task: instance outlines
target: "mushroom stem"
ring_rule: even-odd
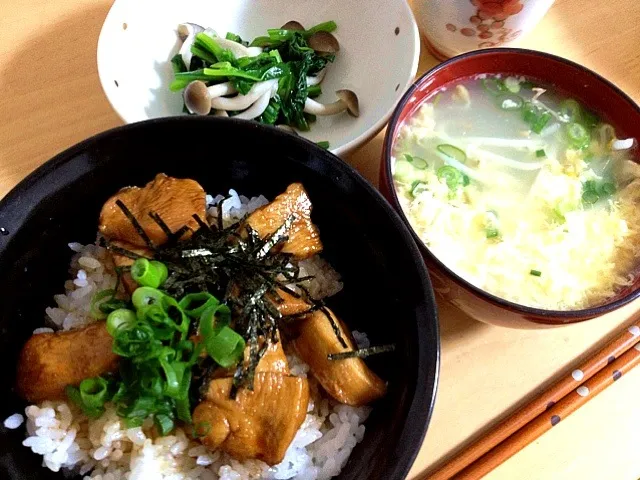
[[[323,104],[309,98],[305,99],[304,112],[310,114],[323,116],[324,115],[333,115],[342,112],[346,110],[346,104],[341,100],[339,100],[329,104]]]
[[[325,68],[321,70],[314,76],[307,76],[306,79],[307,86],[312,86],[317,85],[321,83],[326,73],[326,68]]]
[[[266,92],[270,92],[279,81],[276,79],[255,83],[246,95],[240,95],[230,98],[219,97],[215,98],[211,101],[212,108],[223,110],[231,110],[238,111],[247,109],[251,105]]]
[[[211,99],[231,94],[238,92],[233,85],[229,82],[223,82],[225,83],[216,84],[208,87],[207,90],[209,95]]]
[[[350,90],[336,90],[337,101],[329,104],[323,104],[309,98],[305,99],[304,112],[316,115],[333,115],[347,110],[350,116],[359,117],[359,103],[356,94]]]
[[[186,67],[189,69],[192,58],[191,48],[194,43],[196,34],[204,31],[204,28],[199,25],[191,23],[183,23],[178,26],[178,35],[184,41],[179,52]]]
[[[270,99],[273,92],[271,91],[267,91],[249,108],[242,112],[238,114],[233,116],[233,118],[243,119],[247,120],[251,120],[261,115],[265,111],[269,104]]]

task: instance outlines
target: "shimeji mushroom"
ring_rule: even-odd
[[[340,50],[339,42],[331,33],[324,31],[320,31],[311,35],[308,40],[308,45],[315,51],[321,54],[334,54]]]
[[[231,94],[237,92],[234,86],[229,82],[222,83],[207,87],[205,83],[201,81],[193,81],[185,88],[183,96],[185,104],[190,113],[194,113],[200,115],[208,115],[212,107],[212,99]]]
[[[305,29],[302,24],[294,20],[291,20],[286,23],[282,26],[281,27],[282,30],[287,30],[304,31]]]
[[[324,115],[333,115],[342,112],[346,110],[352,117],[359,117],[359,103],[356,94],[350,90],[336,90],[337,101],[329,104],[323,104],[309,98],[306,99],[304,107],[304,112],[315,115],[323,116]]]
[[[178,26],[178,34],[183,43],[179,51],[185,66],[189,69],[192,57],[191,47],[194,43],[196,35],[204,31],[202,26],[192,23],[183,23]]]
[[[271,91],[278,83],[278,79],[273,79],[260,82],[254,84],[246,95],[239,95],[230,98],[218,97],[211,100],[211,107],[220,110],[242,111],[248,108],[261,97],[266,93]]]

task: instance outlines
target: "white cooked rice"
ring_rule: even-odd
[[[73,404],[47,401],[25,408],[27,436],[23,444],[44,457],[42,465],[56,472],[62,469],[93,480],[177,480],[190,479],[213,480],[285,479],[308,480],[327,480],[339,474],[356,444],[362,440],[365,430],[364,422],[369,414],[370,408],[343,405],[323,396],[316,381],[310,377],[311,397],[307,415],[281,463],[272,468],[258,460],[238,461],[223,452],[210,452],[200,443],[190,439],[181,427],[167,437],[155,437],[152,432],[152,422],[149,418],[142,427],[127,429],[116,414],[113,406],[107,404],[107,411],[98,419],[89,419]],[[75,252],[70,267],[72,278],[65,283],[65,293],[54,297],[57,307],[45,309],[48,319],[56,329],[67,330],[80,327],[95,321],[89,314],[91,299],[97,291],[115,287],[116,279],[108,252],[103,247],[73,243],[68,246]],[[301,275],[316,276],[308,285],[311,295],[317,298],[333,295],[342,289],[339,274],[323,259],[317,257],[301,262]],[[229,224],[268,202],[265,197],[246,198],[231,190],[228,197],[207,197],[209,221],[214,220],[219,210],[214,206],[222,201],[223,223]],[[293,355],[288,355],[292,375],[307,377],[309,367]],[[19,413],[4,420],[6,428],[18,428],[25,419]],[[358,346],[368,346],[368,340],[364,333],[353,332]],[[34,333],[51,332],[51,328],[37,328]]]

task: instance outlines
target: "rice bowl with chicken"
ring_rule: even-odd
[[[53,329],[39,328],[24,348],[19,364],[18,391],[31,405],[26,408],[28,437],[23,444],[43,456],[43,465],[54,471],[63,469],[92,479],[191,478],[217,479],[274,478],[322,479],[337,475],[364,434],[370,403],[383,396],[387,385],[368,368],[361,357],[391,350],[393,346],[370,347],[365,334],[353,332],[324,304],[342,288],[339,275],[318,254],[323,250],[318,231],[311,221],[311,202],[301,184],[293,184],[270,204],[265,197],[245,198],[232,191],[229,196],[209,197],[195,181],[159,175],[144,188],[123,189],[106,202],[101,215],[99,241],[91,245],[69,244],[74,254],[64,294],[55,296],[57,307],[46,309]],[[19,428],[19,417],[11,416],[4,425]],[[180,190],[180,202],[170,195]]]

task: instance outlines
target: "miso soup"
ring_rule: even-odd
[[[585,105],[527,78],[482,75],[441,89],[424,103],[400,126],[394,145],[392,164],[393,178],[403,210],[417,233],[435,256],[454,272],[474,285],[502,298],[521,304],[545,309],[564,310],[580,309],[599,304],[633,281],[640,251],[640,167],[632,161],[637,145],[635,139],[618,139],[614,127],[604,122]]]

